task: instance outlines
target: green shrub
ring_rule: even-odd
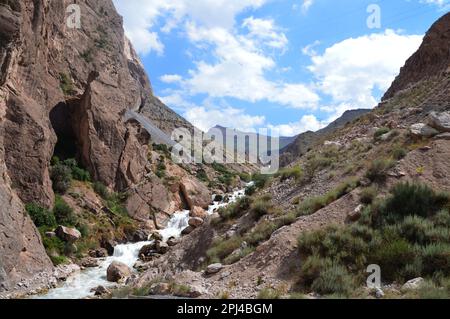
[[[91,180],[90,173],[87,171],[83,169],[78,167],[74,167],[72,170],[72,175],[73,179],[84,182],[88,182]]]
[[[365,205],[369,205],[372,204],[376,197],[377,197],[378,191],[376,187],[367,187],[369,188],[365,188],[361,191],[360,198],[360,202]]]
[[[450,214],[448,209],[441,209],[436,215],[432,217],[432,219],[435,225],[438,226],[450,228]]]
[[[252,177],[254,184],[256,188],[260,189],[264,188],[267,184],[270,178],[270,175],[262,174],[254,174]]]
[[[235,263],[255,251],[255,248],[253,247],[248,247],[244,249],[243,249],[238,253],[240,254],[232,254],[225,258],[224,261],[225,264],[230,265]]]
[[[70,78],[67,74],[63,73],[60,73],[60,87],[63,92],[65,96],[73,95],[75,92],[72,80]]]
[[[283,182],[287,180],[292,178],[296,180],[300,180],[303,176],[303,170],[298,166],[294,166],[296,167],[282,169],[279,173],[276,174],[276,177],[280,177],[281,181]]]
[[[370,165],[367,171],[366,176],[370,181],[380,183],[384,182],[386,180],[387,174],[390,169],[394,167],[395,163],[394,161],[387,159],[379,159],[374,161],[373,161]]]
[[[262,217],[269,214],[273,213],[273,206],[270,201],[272,199],[266,196],[263,196],[256,199],[252,202],[250,206],[250,210],[253,215],[254,220],[258,220]]]
[[[258,294],[257,299],[262,300],[273,300],[280,299],[280,298],[282,295],[283,294],[279,291],[275,289],[271,288],[265,288],[261,290],[260,291]]]
[[[438,271],[442,272],[446,276],[450,276],[450,245],[445,243],[440,243],[427,246],[422,249],[422,257],[423,273],[426,275],[432,275]]]
[[[225,207],[221,208],[218,212],[222,219],[225,220],[232,220],[240,217],[247,212],[247,211],[250,207],[251,201],[249,197],[244,197],[239,199],[235,202]]]
[[[304,169],[306,178],[311,179],[313,178],[316,172],[320,170],[328,167],[332,165],[336,159],[332,158],[324,157],[325,156],[315,154],[314,156],[309,159],[305,165]]]
[[[60,265],[67,264],[69,262],[67,258],[68,257],[57,255],[59,256],[50,256],[50,258],[54,266],[58,266]]]
[[[401,147],[396,147],[392,152],[392,157],[396,160],[400,160],[407,156],[407,150]]]
[[[447,194],[437,193],[429,187],[427,185],[414,183],[399,183],[392,189],[391,194],[392,194],[386,201],[382,211],[383,217],[389,221],[387,222],[395,222],[403,219],[408,216],[420,216],[426,218],[434,215],[446,205],[449,203],[449,197]]]
[[[390,129],[385,127],[378,129],[374,134],[374,138],[377,139],[378,139],[382,136],[390,132]]]
[[[310,215],[325,207],[347,194],[354,190],[359,184],[359,180],[355,178],[350,178],[340,184],[333,190],[322,196],[315,197],[307,199],[300,204],[298,208],[298,215],[301,216]]]
[[[221,261],[231,254],[233,252],[240,247],[243,241],[241,237],[236,236],[231,238],[227,240],[219,239],[215,241],[210,249],[206,253],[210,262],[214,262]]]
[[[245,240],[248,244],[255,247],[260,243],[269,239],[275,230],[276,231],[279,227],[276,223],[268,221],[263,221],[255,227],[255,229],[250,233],[246,235]]]
[[[72,227],[76,225],[77,223],[77,219],[72,208],[64,201],[64,199],[59,196],[57,196],[55,200],[55,205],[53,211],[53,213],[55,217],[58,224],[66,226],[70,226]]]
[[[327,267],[313,283],[311,287],[313,291],[322,295],[331,295],[336,294],[345,296],[349,297],[355,288],[355,283],[353,277],[349,273],[346,268],[340,265],[334,264],[334,265]]]
[[[80,53],[80,57],[84,59],[87,63],[91,63],[93,61],[92,52],[94,50],[90,49],[85,50],[83,53]]]
[[[104,199],[108,199],[109,195],[110,197],[109,191],[105,185],[99,182],[95,182],[93,185],[93,188],[96,193]]]
[[[420,287],[417,291],[412,291],[409,293],[414,295],[413,297],[426,300],[428,299],[432,300],[439,299],[449,299],[450,293],[450,279],[447,278],[440,286],[436,284],[431,281],[427,281],[422,285]]]
[[[383,279],[391,281],[399,280],[403,281],[402,275],[406,266],[414,263],[417,253],[418,253],[414,246],[413,246],[404,239],[398,239],[390,241],[386,241],[375,250],[371,257],[370,263],[377,264],[380,266],[383,272]]]
[[[72,176],[70,168],[60,163],[51,168],[51,171],[50,176],[53,183],[53,188],[56,193],[61,194],[65,194],[68,190],[70,188]]]
[[[430,220],[417,216],[408,216],[397,226],[399,235],[403,238],[407,239],[409,242],[413,243],[422,244],[426,244],[430,243],[430,239],[428,236],[434,228],[434,224]]]
[[[250,185],[252,186],[248,186],[245,190],[245,195],[247,196],[251,196],[255,194],[257,190],[256,186],[254,185]]]
[[[27,204],[25,208],[27,212],[33,221],[36,226],[36,227],[40,227],[44,226],[49,227],[55,227],[56,225],[56,220],[54,214],[50,211],[35,204]]]
[[[246,173],[240,173],[239,176],[241,180],[247,183],[251,182],[252,180],[252,178],[250,174]]]
[[[196,175],[197,179],[198,179],[204,182],[208,182],[209,180],[209,179],[205,171],[206,170],[201,169],[199,170],[198,170]]]
[[[316,254],[311,255],[313,256],[308,257],[302,265],[301,270],[300,280],[302,285],[306,287],[310,287],[317,278],[319,278],[320,274],[333,264],[332,260],[328,258],[324,258]]]

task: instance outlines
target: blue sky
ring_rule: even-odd
[[[139,54],[152,81],[154,93],[173,109],[203,130],[219,125],[248,131],[264,127],[278,130],[281,135],[295,135],[308,130],[317,130],[340,116],[345,110],[374,107],[397,74],[407,58],[418,48],[426,31],[432,23],[449,10],[450,0],[270,0],[114,0],[119,13],[124,16],[126,33]]]

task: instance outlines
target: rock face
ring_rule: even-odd
[[[418,51],[410,58],[407,61],[401,72],[383,98],[384,101],[392,97],[398,92],[405,89],[409,86],[427,78],[441,74],[447,69],[450,64],[450,13],[447,13],[434,24],[425,36],[422,44]]]
[[[52,272],[52,265],[43,248],[41,239],[32,222],[24,213],[23,204],[34,202],[49,208],[53,207],[54,197],[49,171],[49,164],[54,152],[62,147],[70,149],[71,155],[87,168],[94,179],[117,191],[132,190],[129,205],[136,219],[148,219],[151,211],[163,214],[171,213],[178,208],[173,197],[158,180],[148,180],[147,175],[150,171],[148,156],[151,137],[134,119],[125,121],[124,116],[128,109],[146,117],[168,134],[176,127],[186,127],[191,130],[193,126],[168,108],[153,95],[151,85],[142,65],[124,33],[122,19],[117,13],[111,0],[80,0],[75,3],[80,6],[82,28],[72,28],[66,23],[69,17],[66,11],[68,3],[64,1],[30,0],[18,1],[0,0],[0,236],[0,286],[4,290],[15,285],[18,280],[30,277],[41,272]],[[202,207],[206,206],[203,195],[207,192],[193,181],[193,187],[185,187],[191,203]],[[194,195],[193,190],[201,192]]]
[[[122,263],[115,261],[108,267],[107,272],[107,280],[111,282],[124,282],[125,280],[131,276],[131,269],[126,265]]]

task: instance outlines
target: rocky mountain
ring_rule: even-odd
[[[17,284],[27,279],[27,287],[52,273],[53,266],[44,249],[42,239],[25,210],[25,205],[32,203],[46,209],[52,209],[55,202],[55,181],[51,161],[55,155],[62,160],[72,158],[88,171],[91,179],[113,193],[127,192],[127,200],[124,204],[133,218],[149,225],[152,218],[162,222],[175,211],[189,205],[208,206],[211,196],[209,190],[195,177],[195,173],[171,164],[169,158],[161,150],[152,148],[152,136],[134,119],[125,120],[125,114],[129,109],[149,120],[152,124],[168,134],[177,126],[192,129],[192,125],[167,107],[153,95],[150,82],[139,59],[124,33],[122,17],[118,15],[111,0],[83,0],[75,2],[81,9],[81,28],[66,22],[72,17],[66,12],[68,1],[29,0],[25,1],[0,0],[0,137],[0,291],[18,288]],[[63,199],[76,211],[82,214],[90,202],[78,195],[75,199],[66,195]],[[83,192],[99,203],[90,207],[100,215],[103,203],[89,187]],[[170,178],[170,183],[163,181]]]
[[[359,109],[347,111],[339,118],[331,123],[326,127],[316,132],[309,131],[301,134],[295,137],[294,140],[289,141],[290,143],[285,146],[281,148],[281,157],[280,162],[282,166],[286,166],[299,157],[307,153],[313,146],[315,142],[319,140],[323,137],[343,127],[347,124],[361,117],[361,116],[370,112],[370,110],[366,109]]]

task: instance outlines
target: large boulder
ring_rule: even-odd
[[[156,249],[156,241],[155,243],[149,244],[142,247],[139,252],[139,257],[148,257],[155,253]]]
[[[419,277],[411,280],[410,280],[403,285],[402,288],[403,291],[414,290],[416,290],[420,288],[425,282],[425,281],[423,278]]]
[[[89,253],[88,253],[90,257],[95,258],[103,258],[108,257],[108,252],[107,250],[103,248],[98,248],[100,249],[90,250]]]
[[[85,268],[94,268],[99,266],[99,264],[98,260],[92,257],[85,257],[87,258],[83,258],[80,262],[81,266]]]
[[[131,276],[132,272],[130,268],[125,264],[117,261],[115,261],[108,267],[107,272],[107,280],[110,282],[114,282],[119,283],[123,282],[128,278]]]
[[[184,235],[188,235],[194,231],[195,229],[194,227],[190,226],[189,226],[184,229],[183,230],[181,234]]]
[[[212,197],[210,192],[207,187],[197,180],[189,177],[186,177],[181,180],[180,184],[180,188],[183,195],[190,209],[194,208],[195,206],[200,207],[206,209],[208,208],[211,202]]]
[[[188,225],[194,228],[197,228],[201,226],[204,222],[202,218],[194,217],[192,218],[190,218],[188,223],[190,224]]]
[[[199,207],[196,206],[192,208],[190,212],[190,217],[192,217],[204,219],[209,215],[207,213],[203,208]]]
[[[82,237],[81,233],[76,229],[63,226],[58,226],[58,227],[55,232],[58,237],[62,240],[67,242],[72,243],[78,240]]]
[[[450,132],[450,112],[441,112],[443,113],[432,112],[429,117],[429,119],[428,124],[432,127],[441,132]]]
[[[410,132],[413,136],[420,137],[425,137],[427,138],[432,137],[439,134],[439,131],[428,125],[423,123],[416,123],[418,124],[413,124],[410,128]]]
[[[209,275],[215,274],[219,272],[223,269],[223,265],[219,263],[215,263],[217,264],[212,264],[207,267],[204,274]]]
[[[160,241],[158,243],[157,241],[155,246],[156,250],[156,253],[159,254],[166,254],[169,250],[170,248],[168,244],[164,242]]]

